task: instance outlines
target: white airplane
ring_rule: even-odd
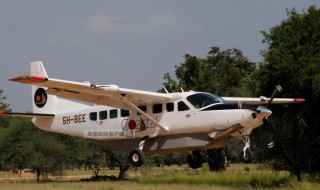
[[[9,80],[32,85],[33,113],[7,113],[1,112],[0,115],[33,117],[32,122],[42,130],[85,138],[107,148],[129,152],[129,159],[132,165],[137,167],[142,165],[145,160],[145,152],[150,154],[179,151],[189,151],[188,162],[190,167],[195,169],[202,166],[202,155],[199,150],[219,148],[225,147],[229,136],[244,136],[246,141],[243,151],[243,158],[248,162],[252,161],[253,155],[250,149],[250,140],[249,136],[253,128],[261,126],[272,113],[269,109],[257,104],[278,103],[295,103],[304,102],[304,99],[284,98],[274,98],[275,92],[270,98],[262,97],[258,98],[220,97],[213,94],[201,92],[159,93],[121,88],[116,85],[98,85],[87,82],[76,82],[49,78],[41,61],[31,62],[31,75],[17,77]],[[279,85],[276,91],[282,89]],[[94,105],[87,104],[92,102]]]

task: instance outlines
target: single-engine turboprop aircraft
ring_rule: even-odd
[[[142,165],[145,160],[145,153],[151,154],[178,151],[189,151],[188,162],[190,167],[196,169],[202,165],[202,155],[198,150],[220,148],[225,147],[229,136],[244,136],[246,141],[243,151],[243,158],[248,162],[252,161],[253,155],[250,149],[250,140],[249,136],[253,128],[260,127],[273,112],[258,104],[283,103],[295,103],[304,102],[304,99],[284,98],[273,98],[277,91],[282,90],[279,85],[269,99],[265,97],[255,98],[220,97],[213,94],[201,92],[159,93],[121,88],[116,85],[99,85],[88,82],[75,82],[49,78],[41,61],[31,62],[31,75],[17,77],[9,80],[32,85],[33,113],[8,113],[0,112],[0,115],[20,116],[31,117],[34,124],[42,130],[86,138],[98,144],[111,149],[129,152],[129,159],[132,165],[137,167]],[[81,102],[93,103],[95,105],[89,105]]]

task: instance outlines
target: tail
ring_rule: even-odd
[[[32,85],[32,95],[33,109],[33,113],[52,114],[57,114],[59,113],[71,111],[83,108],[88,107],[88,105],[73,101],[61,98],[54,95],[46,94],[46,90],[48,89],[43,87]],[[31,75],[34,76],[48,77],[47,73],[43,64],[42,61],[34,61],[36,62],[31,62]]]

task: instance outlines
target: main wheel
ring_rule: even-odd
[[[136,148],[132,150],[129,155],[129,160],[132,165],[136,167],[138,167],[142,165],[144,163],[145,159],[145,155],[143,151],[138,148]]]
[[[227,159],[225,155],[224,148],[220,148],[216,149],[209,149],[206,151],[207,157],[207,161],[209,166],[209,170],[212,171],[216,171],[225,170],[227,166]]]
[[[247,148],[244,153],[242,151],[242,159],[244,163],[250,163],[254,160],[254,156],[253,153],[250,148]]]
[[[191,168],[194,169],[200,168],[202,165],[203,159],[201,153],[198,151],[193,151],[191,155],[190,153],[188,156],[188,163]]]

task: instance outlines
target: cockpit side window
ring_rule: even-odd
[[[194,94],[187,97],[187,100],[197,109],[199,109],[207,106],[210,105],[218,103],[224,103],[224,101],[219,97],[217,97],[213,95],[205,93],[196,93],[198,94]]]
[[[185,111],[190,109],[183,101],[179,101],[178,104],[178,111]]]

